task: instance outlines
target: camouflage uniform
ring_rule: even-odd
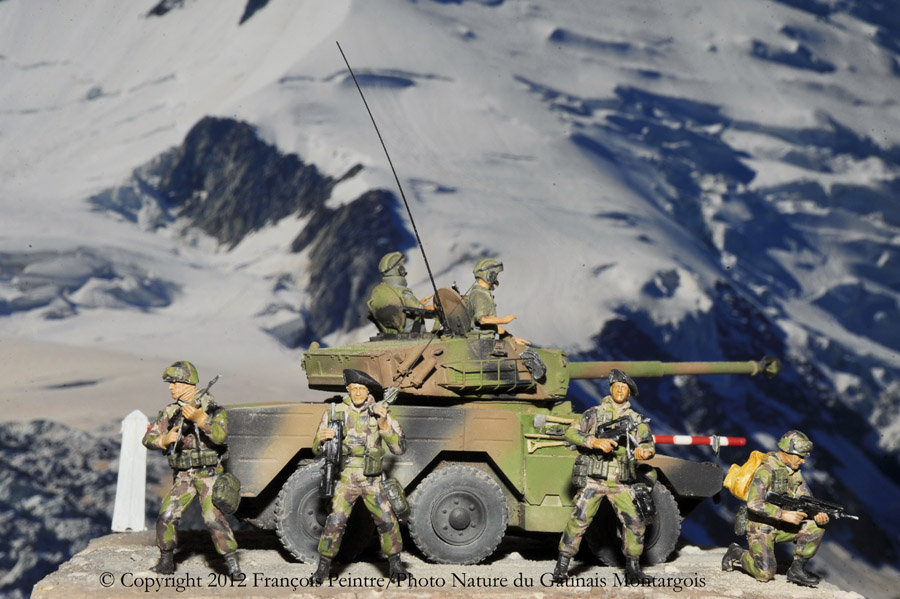
[[[332,498],[331,512],[326,521],[318,548],[320,555],[330,560],[338,553],[344,531],[354,503],[358,498],[362,498],[366,507],[372,515],[381,539],[381,548],[388,557],[398,555],[403,548],[397,519],[383,490],[380,475],[366,477],[363,473],[364,455],[380,457],[384,454],[382,442],[386,443],[391,453],[398,455],[405,452],[406,440],[399,423],[388,412],[386,419],[390,430],[386,433],[379,430],[376,416],[369,414],[369,408],[374,402],[372,395],[358,408],[354,406],[349,396],[344,398],[341,410],[344,416],[345,432],[343,443],[344,464]],[[321,432],[329,426],[330,414],[325,411],[313,441],[313,446],[317,454],[322,450]]]
[[[633,410],[629,401],[618,405],[607,395],[599,405],[587,410],[578,423],[571,424],[566,431],[564,439],[579,447],[587,449],[596,465],[606,462],[607,474],[605,478],[588,477],[586,486],[577,493],[572,514],[563,532],[559,545],[560,555],[574,556],[578,552],[582,538],[595,515],[603,498],[608,497],[623,527],[623,552],[626,557],[639,557],[642,552],[646,526],[637,511],[630,486],[635,480],[624,480],[621,464],[628,459],[625,444],[619,444],[611,453],[603,453],[589,448],[594,438],[592,434],[597,425],[628,415],[637,420],[641,419],[640,414]],[[637,426],[636,435],[641,447],[653,451],[655,447],[649,424],[644,423]]]
[[[473,269],[473,274],[475,278],[475,283],[465,298],[466,307],[470,317],[470,330],[480,330],[482,326],[479,322],[483,317],[496,317],[496,306],[493,295],[492,290],[499,285],[498,274],[503,271],[503,263],[491,258],[483,258],[476,263]],[[486,328],[492,328],[497,325],[485,325]]]
[[[401,308],[408,308],[423,309],[423,305],[406,285],[407,283],[405,277],[393,275],[394,276],[384,276],[382,280],[373,290],[370,298],[367,303],[371,318],[376,324],[381,332],[392,334],[413,331],[416,324],[421,325],[422,319],[407,316]]]
[[[466,297],[466,306],[471,318],[470,329],[479,329],[478,320],[485,316],[496,316],[496,304],[492,292],[488,289],[476,284],[469,292]]]
[[[811,519],[804,520],[800,526],[780,520],[783,510],[777,506],[766,502],[765,498],[768,491],[786,494],[794,498],[811,495],[799,469],[795,471],[781,461],[776,452],[768,453],[765,460],[755,472],[748,491],[747,502],[748,515],[747,534],[749,550],[742,550],[739,559],[741,568],[759,580],[766,581],[773,579],[776,572],[775,543],[793,541],[796,545],[793,553],[796,558],[810,559],[816,554],[825,531]]]
[[[195,497],[199,494],[203,519],[210,531],[217,552],[224,555],[236,551],[237,543],[229,524],[222,512],[212,504],[212,489],[217,476],[224,472],[221,460],[228,432],[227,412],[215,403],[211,394],[206,393],[200,401],[200,406],[207,415],[205,421],[197,425],[198,435],[194,434],[192,421],[184,419],[183,435],[176,454],[198,449],[217,453],[219,461],[216,465],[184,469],[175,469],[173,486],[163,500],[156,526],[157,544],[162,551],[172,551],[176,547],[177,539],[176,529],[179,519]],[[142,440],[143,445],[150,449],[159,449],[158,440],[172,428],[177,427],[182,419],[180,404],[172,403],[162,410],[148,429]]]

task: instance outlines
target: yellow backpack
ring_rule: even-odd
[[[749,489],[750,483],[756,470],[766,458],[766,454],[759,451],[752,451],[748,460],[742,465],[733,464],[730,468],[725,478],[723,485],[726,488],[736,497],[742,500],[746,501]]]

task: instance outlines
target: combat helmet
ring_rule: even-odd
[[[807,436],[802,432],[795,430],[791,430],[784,434],[778,442],[777,447],[785,453],[796,455],[805,458],[809,456],[813,448],[813,444]]]
[[[186,383],[195,385],[199,382],[199,378],[196,367],[190,361],[177,361],[164,370],[162,377],[163,380],[169,383],[176,382]]]
[[[384,255],[379,262],[379,270],[383,276],[399,276],[403,277],[407,274],[404,266],[406,258],[402,252],[398,251],[394,251]]]
[[[473,270],[473,273],[476,279],[481,279],[495,287],[499,285],[498,274],[503,271],[503,264],[492,258],[483,258],[477,262]]]
[[[619,369],[610,369],[608,380],[611,389],[613,384],[617,382],[626,384],[629,388],[631,396],[636,397],[638,396],[638,387],[634,380],[623,371]]]

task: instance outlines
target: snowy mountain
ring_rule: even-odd
[[[150,372],[184,356],[225,374],[239,397],[256,391],[269,399],[297,399],[304,392],[297,362],[311,340],[334,344],[371,336],[363,308],[383,252],[406,250],[411,286],[424,296],[431,287],[389,164],[337,46],[339,42],[359,79],[407,196],[438,284],[469,287],[473,262],[489,254],[505,263],[497,296],[500,312],[518,315],[509,329],[541,346],[564,348],[579,359],[739,360],[776,354],[786,366],[777,380],[701,376],[641,382],[640,408],[654,419],[655,432],[746,435],[754,449],[769,450],[784,431],[799,427],[817,442],[807,475],[816,494],[844,504],[862,522],[834,524],[827,534],[820,569],[871,596],[891,596],[884,584],[900,566],[900,519],[891,507],[900,501],[900,209],[895,198],[900,185],[900,14],[887,1],[749,0],[726,7],[704,0],[630,2],[408,1],[179,0],[48,4],[1,0],[0,19],[0,330],[4,339],[133,356]],[[109,373],[52,375],[66,360],[35,363],[43,378],[27,376],[0,397],[10,417],[24,418],[68,393],[106,395],[145,384]],[[728,498],[684,522],[690,542],[728,544],[734,503]],[[572,392],[584,406],[606,387],[586,383]],[[164,399],[155,388],[143,408],[150,414]],[[723,449],[722,461],[741,461],[745,452]]]

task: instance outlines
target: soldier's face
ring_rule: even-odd
[[[626,383],[616,382],[610,386],[610,395],[617,404],[621,404],[625,402],[630,395],[630,389]]]
[[[358,407],[362,405],[366,400],[368,396],[368,389],[365,385],[352,383],[347,386],[347,390],[353,404]]]
[[[195,386],[188,383],[178,382],[169,382],[169,388],[171,396],[174,400],[186,400],[191,398],[195,389]]]
[[[787,465],[793,470],[798,470],[805,461],[804,457],[794,454],[789,454],[782,452],[783,455],[781,457],[783,462]]]

